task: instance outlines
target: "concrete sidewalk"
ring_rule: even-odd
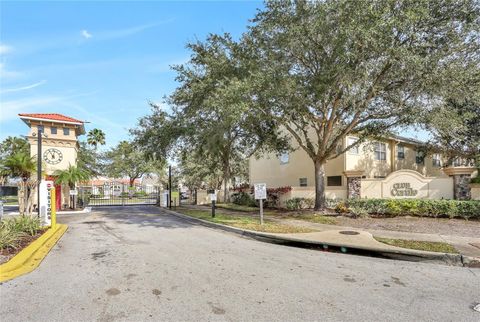
[[[435,234],[415,233],[387,230],[367,230],[371,235],[380,237],[398,239],[437,242],[444,242],[452,245],[463,255],[473,257],[480,257],[480,238],[466,237],[447,235]],[[305,227],[320,231],[345,230],[361,231],[361,228],[322,224],[299,220],[291,219],[281,219],[274,217],[268,217],[268,219],[279,223],[300,227]],[[479,228],[479,237],[480,235],[480,226]]]
[[[397,247],[376,241],[371,233],[354,228],[342,227],[338,230],[334,228],[336,226],[325,225],[329,230],[320,231],[309,233],[298,233],[290,234],[268,233],[248,230],[211,222],[209,221],[189,216],[176,211],[163,209],[164,212],[187,219],[192,222],[198,222],[210,227],[220,229],[253,238],[267,240],[271,242],[287,244],[296,244],[303,247],[321,247],[326,250],[332,249],[347,252],[359,253],[374,255],[379,255],[383,257],[419,262],[443,263],[448,265],[474,267],[479,267],[480,263],[480,257],[461,254],[453,254],[416,250]]]

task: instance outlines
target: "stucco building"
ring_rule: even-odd
[[[334,159],[328,161],[325,166],[325,178],[326,196],[333,199],[338,198],[343,199],[351,197],[390,198],[410,197],[440,199],[470,199],[469,181],[471,177],[476,175],[475,168],[468,166],[457,166],[445,168],[446,159],[439,153],[425,155],[419,147],[424,144],[420,141],[398,136],[391,136],[382,140],[365,142]],[[303,149],[297,148],[292,152],[283,154],[279,156],[273,153],[264,155],[259,158],[251,157],[249,161],[249,171],[250,183],[265,183],[272,188],[291,186],[293,191],[284,198],[299,197],[314,198],[314,188],[315,182],[313,162]],[[337,149],[342,149],[352,144],[358,138],[352,135],[345,138]]]
[[[57,170],[65,170],[71,165],[76,166],[79,146],[78,141],[79,136],[85,134],[84,122],[64,115],[52,113],[46,114],[41,114],[35,113],[33,114],[18,114],[22,121],[29,126],[29,131],[27,135],[27,139],[30,145],[30,153],[32,157],[36,157],[38,149],[38,133],[40,128],[43,132],[42,139],[42,147],[41,151],[43,172],[45,179],[55,181],[54,172]],[[55,185],[56,193],[56,203],[57,209],[62,208],[69,203],[70,193],[68,186]]]

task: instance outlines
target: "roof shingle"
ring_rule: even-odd
[[[25,117],[41,119],[57,121],[64,122],[68,122],[79,123],[83,124],[84,122],[80,120],[66,116],[61,114],[53,113],[32,113],[30,114],[26,113],[22,113],[18,115],[21,117]]]

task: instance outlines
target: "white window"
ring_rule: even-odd
[[[405,159],[405,147],[402,145],[397,145],[397,159],[401,160]]]
[[[302,187],[306,187],[307,185],[307,178],[299,178],[299,185]]]
[[[434,167],[440,167],[441,165],[441,161],[440,154],[436,153],[437,154],[433,154],[432,159],[432,163]]]
[[[285,153],[283,153],[279,156],[280,164],[285,164],[289,163],[289,153],[287,152]]]
[[[349,154],[359,155],[359,149],[358,145],[349,149]],[[358,138],[350,137],[348,139],[348,146],[350,146],[358,141]]]
[[[382,160],[380,161],[386,160],[386,145],[385,143],[375,142],[374,146],[375,158],[377,160]]]

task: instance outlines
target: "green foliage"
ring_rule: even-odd
[[[9,248],[17,249],[19,242],[22,238],[26,236],[26,234],[12,229],[12,228],[4,226],[2,223],[0,226],[0,249],[4,249]]]
[[[34,157],[30,157],[31,154],[20,151],[6,158],[6,160],[2,162],[2,165],[10,177],[20,177],[23,181],[27,181],[30,177],[36,170],[36,162]]]
[[[334,209],[336,213],[343,214],[348,212],[349,211],[346,202],[342,201],[337,203]]]
[[[454,200],[439,200],[417,199],[350,199],[346,201],[346,206],[351,209],[360,210],[372,215],[393,216],[410,216],[433,217],[463,218],[466,219],[480,219],[480,201],[470,200],[466,201]]]
[[[32,236],[36,235],[41,228],[40,219],[36,217],[24,216],[13,217],[8,219],[2,220],[2,227],[7,227],[7,228],[15,231],[22,232],[28,234]]]
[[[88,172],[92,176],[97,176],[103,173],[100,160],[101,158],[99,154],[98,154],[96,150],[89,147],[86,142],[79,142],[79,148],[77,158],[77,164],[78,168],[82,169]]]
[[[149,159],[145,153],[140,149],[138,145],[127,141],[121,141],[117,146],[109,150],[105,155],[106,164],[105,165],[105,170],[108,176],[116,178],[128,177],[130,181],[130,185],[133,185],[134,180],[141,177],[145,174],[156,171],[164,168],[164,160]]]
[[[480,175],[476,176],[478,177],[472,178],[470,182],[473,183],[480,183]]]
[[[447,165],[451,165],[455,161],[461,161],[455,158],[462,157],[468,160],[463,160],[464,165],[473,165],[471,160],[476,160],[478,167],[480,162],[480,125],[480,87],[476,94],[468,97],[468,100],[457,100],[449,99],[442,105],[435,107],[432,111],[428,111],[425,117],[425,121],[433,137],[430,149],[436,151],[440,148],[443,155],[448,157]]]
[[[244,192],[238,192],[233,194],[232,193],[231,199],[232,197],[232,201],[234,204],[241,205],[250,207],[254,207],[256,206],[256,202],[250,193]]]
[[[34,237],[41,229],[40,219],[28,216],[20,216],[18,217],[14,217],[2,220],[0,223],[0,249],[10,248],[17,249],[20,240],[25,237],[29,235]]]
[[[314,199],[310,198],[300,198],[296,197],[298,198],[293,198],[286,200],[285,204],[287,209],[290,210],[296,210],[313,208],[314,204]]]
[[[90,173],[83,169],[72,165],[68,165],[70,166],[65,170],[57,170],[53,173],[56,178],[55,183],[58,184],[64,184],[68,186],[73,189],[77,183],[85,181],[90,178]]]
[[[91,130],[90,130],[87,135],[87,143],[90,145],[94,146],[95,150],[96,149],[98,145],[104,145],[105,143],[105,133],[101,130],[96,128]]]
[[[386,135],[390,128],[422,122],[422,111],[452,97],[461,99],[478,93],[479,57],[478,26],[479,6],[476,0],[455,1],[443,0],[405,1],[392,0],[378,1],[359,0],[319,1],[281,1],[268,1],[253,20],[253,25],[242,40],[250,49],[254,62],[251,61],[252,107],[284,128],[291,138],[314,162],[320,171],[326,162],[345,152],[350,146],[337,150],[337,146],[349,133],[354,132],[359,139],[357,145],[372,136]],[[325,207],[324,197],[317,194],[316,207]],[[322,184],[324,179],[318,175],[316,179]]]
[[[15,137],[9,136],[0,143],[0,157],[1,159],[5,159],[15,154],[20,152],[25,154],[29,154],[30,153],[30,149],[28,141],[26,139],[19,137]]]

